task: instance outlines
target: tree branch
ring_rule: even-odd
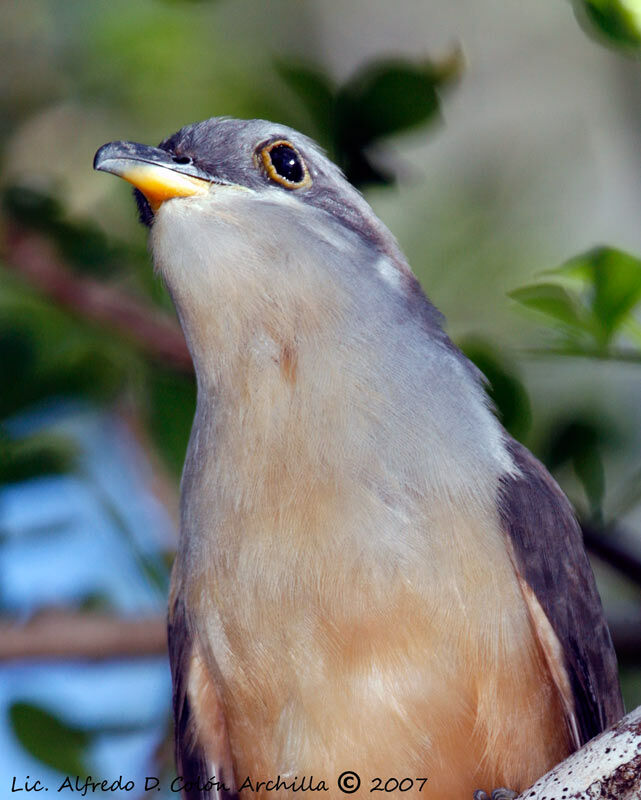
[[[570,756],[518,796],[517,800],[552,800],[557,797],[573,800],[638,800],[641,796],[641,705],[607,731],[594,738],[581,749]]]
[[[26,625],[6,620],[0,622],[0,661],[24,659],[61,660],[103,660],[128,657],[135,658],[167,654],[166,621],[162,616],[140,619],[128,619],[96,613],[49,610],[35,615]]]
[[[641,559],[627,547],[623,544],[617,526],[609,525],[604,528],[598,528],[589,523],[582,523],[583,536],[586,547],[596,556],[619,571],[636,584],[641,587]]]
[[[131,340],[153,358],[182,372],[192,372],[192,362],[179,325],[174,319],[148,303],[101,281],[71,273],[59,256],[54,247],[44,236],[21,228],[15,225],[9,225],[5,237],[5,257],[7,265],[62,307],[90,320],[104,324]]]

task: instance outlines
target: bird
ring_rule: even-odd
[[[155,147],[127,141],[110,142],[97,151],[93,167],[131,182],[155,266],[173,301],[195,366],[197,405],[182,474],[180,538],[170,588],[168,627],[179,788],[185,798],[287,798],[315,790],[331,798],[385,791],[388,796],[456,800],[512,797],[623,715],[616,659],[579,526],[569,501],[541,463],[503,429],[489,402],[483,376],[446,335],[443,317],[424,293],[394,237],[339,169],[311,139],[283,124],[218,117],[185,126]]]

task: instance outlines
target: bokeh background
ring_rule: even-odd
[[[165,789],[147,795],[166,798],[173,769],[164,622],[169,571],[177,537],[178,482],[196,396],[190,363],[167,295],[153,274],[128,186],[91,169],[94,150],[113,138],[155,143],[188,122],[216,115],[263,117],[293,125],[322,142],[396,235],[428,294],[447,316],[449,334],[484,371],[499,415],[508,429],[542,458],[573,501],[583,527],[616,643],[627,707],[641,704],[641,76],[641,5],[635,0],[539,0],[527,4],[478,0],[142,0],[18,0],[4,3],[0,28],[0,193],[0,796],[38,779],[55,790],[68,775],[135,782],[135,789],[109,792],[112,797],[144,797],[144,776],[159,776]]]

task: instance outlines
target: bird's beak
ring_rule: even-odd
[[[97,151],[94,160],[94,169],[111,173],[120,176],[142,192],[154,214],[162,203],[171,198],[208,194],[214,179],[189,161],[176,156],[162,149],[127,141],[115,141],[104,145]]]

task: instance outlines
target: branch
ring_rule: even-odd
[[[67,268],[51,243],[43,236],[10,224],[5,237],[5,257],[7,265],[26,279],[37,289],[45,294],[59,305],[94,322],[105,324],[132,341],[153,358],[182,372],[192,372],[192,362],[179,325],[175,320],[149,303],[106,283],[73,273]]]
[[[24,625],[5,620],[0,622],[0,661],[23,659],[90,660],[103,660],[127,657],[134,658],[167,654],[166,621],[162,616],[134,620],[94,613],[51,610],[37,615]]]
[[[553,769],[518,796],[517,800],[551,800],[562,797],[572,800],[638,800],[641,796],[641,705],[607,731],[596,737]]]
[[[622,543],[618,528],[613,525],[608,525],[603,528],[598,528],[589,523],[581,523],[585,545],[592,553],[619,571],[636,584],[641,587],[641,559]]]
[[[584,349],[564,347],[555,348],[551,347],[548,348],[525,348],[521,351],[529,356],[545,358],[552,357],[585,358],[595,360],[614,361],[637,364],[641,364],[641,351],[630,349],[611,349],[613,350]]]

